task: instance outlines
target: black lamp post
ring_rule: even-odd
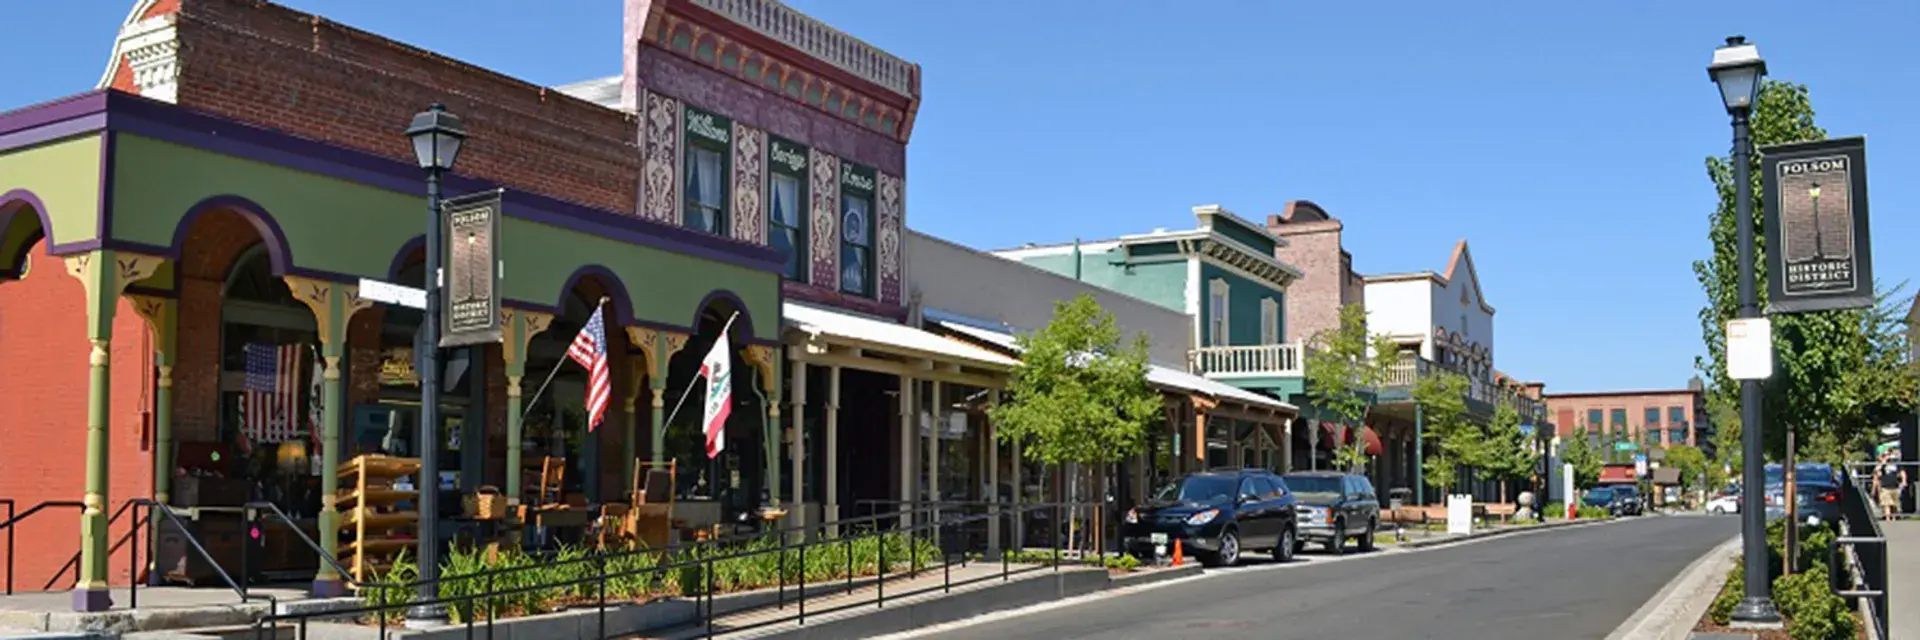
[[[1757,100],[1766,69],[1755,45],[1746,42],[1743,36],[1728,37],[1724,46],[1716,49],[1708,73],[1720,90],[1733,127],[1732,159],[1736,200],[1738,284],[1739,307],[1737,318],[1760,318],[1755,287],[1755,239],[1751,189],[1751,146],[1749,116]],[[1781,619],[1769,596],[1764,501],[1756,501],[1741,508],[1745,573],[1744,597],[1731,615],[1735,622],[1759,625],[1778,624]],[[1741,380],[1741,412],[1743,428],[1743,491],[1763,496],[1765,487],[1762,441],[1762,390],[1758,379]]]
[[[426,111],[416,114],[405,133],[412,141],[419,166],[426,172],[427,200],[425,307],[422,322],[424,357],[416,358],[424,364],[419,374],[422,397],[419,436],[416,444],[421,461],[419,488],[419,514],[417,556],[419,580],[418,600],[429,603],[438,597],[438,467],[441,381],[441,282],[445,240],[441,216],[441,175],[452,168],[466,135],[459,118],[436,102]],[[408,611],[409,624],[415,626],[434,626],[446,620],[445,606],[435,604],[421,604]]]

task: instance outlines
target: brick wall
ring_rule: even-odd
[[[29,251],[30,271],[22,281],[0,280],[0,361],[7,364],[0,372],[0,451],[0,498],[12,498],[21,512],[45,500],[79,501],[84,495],[89,343],[86,338],[85,290],[80,281],[69,276],[61,259],[45,255],[43,243]],[[109,423],[110,450],[108,516],[129,498],[151,496],[151,435],[144,410],[151,405],[152,342],[145,322],[124,299],[118,306],[110,352],[112,372]],[[18,525],[15,586],[23,590],[71,588],[78,565],[67,567],[79,551],[79,512],[73,509],[48,509]],[[108,564],[114,584],[126,584],[129,548],[122,546]],[[131,518],[124,517],[109,530],[116,540],[127,533]]]
[[[449,58],[273,4],[252,0],[178,0],[177,25],[181,43],[178,103],[188,107],[409,162],[414,161],[410,145],[401,133],[413,114],[438,101],[462,117],[474,143],[460,154],[458,171],[514,187],[607,210],[629,212],[635,207],[639,157],[634,145],[636,123],[628,115]],[[132,89],[130,73],[118,88]]]
[[[1286,311],[1287,340],[1310,340],[1320,332],[1338,329],[1340,307],[1349,296],[1345,262],[1341,250],[1341,224],[1338,220],[1288,221],[1276,215],[1268,218],[1268,229],[1288,241],[1288,246],[1276,248],[1276,258],[1300,269],[1304,276],[1287,288]]]

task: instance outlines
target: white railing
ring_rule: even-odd
[[[746,27],[824,61],[852,74],[905,96],[912,96],[912,64],[775,0],[693,0],[694,4],[724,16]]]
[[[1204,347],[1190,352],[1190,371],[1200,375],[1236,374],[1249,375],[1255,374],[1282,377],[1298,377],[1304,375],[1303,349],[1300,343],[1292,343],[1261,345]]]

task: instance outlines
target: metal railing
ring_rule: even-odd
[[[43,501],[16,515],[15,510],[15,503],[13,499],[0,498],[0,505],[6,506],[7,518],[0,522],[0,529],[4,529],[6,533],[5,541],[7,557],[5,565],[5,593],[12,596],[15,592],[15,558],[17,554],[16,539],[16,530],[19,523],[45,510],[56,508],[85,509],[81,501]]]
[[[956,563],[964,568],[979,557],[951,541],[962,538],[945,532],[1001,517],[1015,522],[1030,512],[1051,511],[1056,524],[1065,510],[1093,504],[1042,503],[1015,505],[976,503],[937,503],[896,511],[655,549],[640,547],[617,551],[598,550],[576,558],[441,576],[432,581],[444,585],[482,580],[483,588],[426,600],[417,598],[346,609],[289,613],[274,610],[254,623],[257,637],[279,633],[284,625],[305,639],[310,620],[374,617],[384,640],[390,614],[417,607],[464,608],[463,622],[467,637],[492,636],[503,599],[559,590],[592,591],[588,601],[575,606],[596,608],[595,636],[630,635],[637,630],[609,630],[606,625],[609,581],[644,579],[649,587],[663,585],[665,577],[694,575],[695,585],[680,584],[682,594],[693,596],[697,614],[690,626],[677,627],[710,635],[717,631],[736,632],[790,622],[805,626],[807,617],[862,607],[884,608],[888,599],[896,600],[1046,570],[1058,571],[1063,560],[1057,534],[1049,563],[1014,568],[1010,553],[1000,553],[1000,571],[954,580],[951,572]],[[716,575],[722,563],[742,561],[778,553],[774,602],[719,608]],[[843,575],[832,575],[830,581],[809,579],[807,556],[824,552],[845,554],[847,565]],[[921,555],[923,538],[934,542],[942,581],[901,592],[888,590],[890,579],[897,585],[934,569],[933,557]],[[590,576],[529,584],[517,574],[582,564],[594,567]],[[772,609],[783,611],[793,609],[791,615],[753,616],[751,621],[719,628],[719,619]],[[809,608],[809,600],[848,595],[870,586],[873,596]],[[628,566],[622,561],[637,555],[651,556],[654,561],[641,567],[609,570],[608,565]],[[855,560],[855,546],[873,538],[875,557]],[[907,557],[889,559],[891,541],[897,541],[904,535]],[[417,581],[405,584],[374,584],[367,587],[413,590],[427,582]],[[758,548],[741,548],[735,545],[754,539],[768,544]],[[841,532],[837,535],[824,535],[830,529]],[[985,507],[985,513],[970,512]]]
[[[1278,344],[1200,347],[1189,352],[1189,371],[1198,375],[1261,375],[1283,377],[1299,377],[1304,375],[1304,347],[1298,342]]]
[[[1877,474],[1879,463],[1848,463],[1842,482],[1845,486],[1840,506],[1842,534],[1836,541],[1848,559],[1850,588],[1835,591],[1839,596],[1859,600],[1868,623],[1878,632],[1872,638],[1890,638],[1889,592],[1890,588],[1889,557],[1891,551],[1881,524],[1882,506],[1870,490],[1871,477],[1861,478],[1860,471]],[[1914,463],[1895,463],[1905,469],[1911,478],[1919,470]],[[1900,505],[1890,506],[1896,512],[1900,512]]]

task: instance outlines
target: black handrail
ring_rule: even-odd
[[[1838,590],[1836,594],[1850,599],[1859,598],[1867,604],[1868,622],[1876,627],[1879,638],[1890,638],[1889,590],[1890,584],[1888,561],[1890,549],[1880,523],[1881,511],[1875,497],[1861,486],[1862,480],[1847,472],[1842,479],[1844,490],[1841,502],[1841,518],[1844,529],[1836,544],[1844,549],[1852,568],[1847,577],[1854,588]],[[1848,467],[1869,466],[1855,463]]]
[[[277,599],[270,595],[251,595],[244,585],[246,569],[244,565],[245,554],[241,555],[243,559],[242,578],[240,582],[235,581],[204,547],[191,530],[169,506],[144,498],[131,501],[141,507],[146,507],[147,526],[151,527],[154,514],[161,514],[165,521],[172,523],[179,531],[181,536],[188,544],[240,598],[243,603],[258,599],[266,601],[269,605],[268,614],[278,613]]]
[[[719,542],[736,541],[740,538],[687,545],[673,545],[660,549],[639,548],[610,553],[603,550],[560,563],[596,562],[595,576],[495,590],[495,577],[535,567],[512,568],[441,577],[440,581],[486,578],[488,585],[482,592],[458,596],[317,612],[285,613],[273,612],[255,621],[255,630],[263,633],[267,624],[276,629],[282,621],[297,621],[303,637],[308,619],[333,618],[375,614],[384,637],[387,614],[392,610],[423,606],[465,605],[470,608],[465,620],[470,634],[480,611],[475,601],[485,601],[489,633],[494,619],[492,600],[522,594],[597,584],[601,637],[605,637],[606,581],[649,574],[657,576],[692,568],[700,569],[707,587],[694,595],[709,633],[718,617],[714,581],[716,563],[772,553],[797,552],[803,559],[808,547],[845,544],[852,562],[852,543],[863,538],[908,535],[950,527],[999,517],[1016,518],[1030,511],[1064,508],[1064,504],[1035,503],[993,514],[956,515],[891,529],[858,528],[853,525],[914,516],[939,508],[953,510],[950,504],[772,530],[762,536],[780,535],[780,546],[707,554]],[[1020,573],[1048,568],[1044,565],[1014,571],[1003,553],[1001,573],[952,582],[951,565],[957,555],[964,566],[969,554],[942,551],[943,583],[895,595],[894,599],[995,579],[1005,580]],[[608,561],[636,554],[665,554],[664,558],[673,558],[676,551],[694,551],[693,557],[637,569],[607,572]],[[878,549],[875,583],[876,606],[885,607],[887,571],[895,564],[886,561],[884,543]],[[799,615],[762,621],[738,630],[795,620],[805,623],[806,575],[802,564],[798,599]],[[788,542],[788,534],[840,526],[852,533],[834,538],[803,536],[797,545]],[[785,609],[785,571],[778,575],[780,593],[776,602],[737,610],[746,611],[775,606]],[[813,610],[814,615],[864,605],[865,602],[844,603],[825,611]],[[919,571],[918,549],[908,543],[915,556],[908,562],[908,570]],[[1053,569],[1059,570],[1058,536],[1054,536]],[[852,592],[853,568],[849,568],[847,591]],[[409,588],[425,582],[419,581],[391,587]],[[699,601],[700,594],[706,596],[704,606]]]
[[[44,501],[16,515],[14,511],[15,502],[11,499],[0,499],[8,508],[8,518],[0,524],[0,529],[6,529],[7,560],[5,568],[6,574],[6,595],[14,595],[14,559],[16,555],[15,525],[47,508],[67,508],[84,509],[84,504],[79,501]]]

